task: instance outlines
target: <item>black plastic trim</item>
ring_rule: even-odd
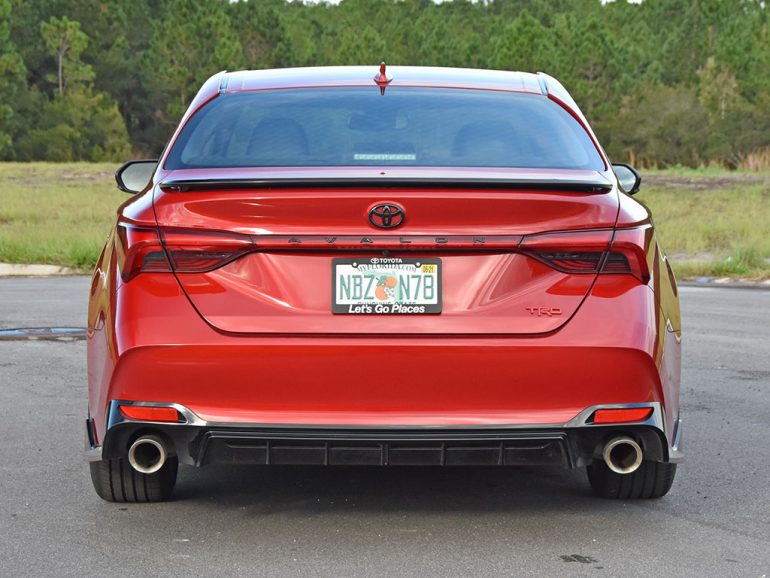
[[[618,184],[620,188],[624,192],[629,195],[634,195],[639,192],[642,182],[642,176],[634,167],[629,164],[625,163],[612,163],[613,171],[615,167],[623,167],[629,170],[635,175],[636,179],[634,186],[629,190],[625,190],[620,183],[620,179],[618,177]]]
[[[170,180],[160,183],[161,188],[183,192],[193,190],[252,188],[289,188],[298,187],[319,189],[330,188],[374,187],[382,189],[391,187],[448,188],[477,188],[559,190],[595,193],[609,191],[613,185],[605,180],[587,181],[569,181],[534,179],[496,179],[474,178],[456,179],[382,177],[378,178],[317,178],[237,179]]]
[[[122,178],[123,171],[130,166],[136,164],[142,164],[155,163],[156,165],[159,163],[159,159],[139,159],[126,162],[117,169],[115,173],[115,178],[118,189],[129,194],[137,194],[143,191],[141,191],[130,189],[126,186]],[[151,179],[147,182],[147,188],[151,183]]]
[[[131,443],[140,435],[154,433],[167,441],[182,463],[198,466],[215,464],[308,465],[424,465],[447,466],[455,465],[492,466],[544,465],[574,468],[589,465],[610,438],[619,435],[631,435],[641,444],[648,459],[667,462],[666,442],[661,431],[651,426],[606,426],[507,428],[470,427],[456,428],[387,428],[291,427],[232,427],[216,425],[170,424],[126,421],[116,424],[108,430],[102,450],[103,459],[124,456]]]

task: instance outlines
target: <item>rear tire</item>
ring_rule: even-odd
[[[602,460],[594,460],[593,464],[587,467],[588,478],[594,493],[601,497],[613,499],[646,499],[659,498],[667,494],[671,488],[675,477],[677,464],[651,461],[643,461],[637,470],[629,474],[618,474],[610,470]]]
[[[176,482],[178,467],[178,459],[174,456],[169,458],[160,470],[152,474],[142,474],[133,469],[126,458],[120,458],[96,461],[89,464],[92,482],[96,493],[105,501],[125,503],[154,502],[164,501],[170,497]]]

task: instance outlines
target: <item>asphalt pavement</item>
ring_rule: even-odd
[[[84,341],[0,341],[0,576],[198,575],[203,576],[592,576],[770,576],[770,291],[682,287],[684,336],[683,410],[685,459],[670,495],[657,501],[609,501],[593,497],[582,472],[545,468],[497,469],[234,467],[182,468],[173,501],[161,504],[109,504],[94,494],[82,454],[87,389]],[[0,278],[0,327],[84,326],[88,278]]]

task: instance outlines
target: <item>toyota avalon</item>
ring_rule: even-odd
[[[412,466],[555,466],[584,469],[595,494],[613,498],[657,498],[669,492],[681,456],[679,403],[681,327],[676,283],[647,209],[632,198],[641,182],[634,168],[611,163],[577,104],[559,82],[545,74],[440,68],[382,66],[223,72],[212,76],[201,88],[158,160],[127,162],[116,174],[119,188],[134,195],[122,205],[92,278],[88,316],[88,404],[86,453],[97,495],[116,502],[161,501],[171,495],[180,465],[212,467],[218,464]]]

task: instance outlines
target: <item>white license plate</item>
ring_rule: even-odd
[[[441,289],[441,260],[436,258],[366,257],[368,258],[336,258],[332,260],[333,278],[332,312],[340,314],[413,314],[440,313],[442,308]]]

